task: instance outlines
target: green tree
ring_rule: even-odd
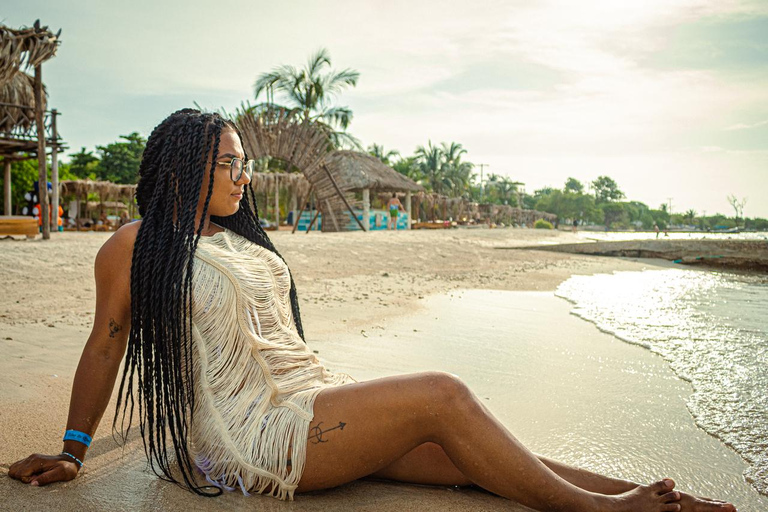
[[[607,229],[610,229],[611,227],[624,225],[628,220],[628,216],[626,206],[621,203],[605,203],[599,206],[604,216],[604,223]]]
[[[421,182],[425,179],[414,155],[413,157],[401,158],[392,164],[393,169],[402,174],[417,182]]]
[[[443,155],[440,147],[433,146],[430,140],[427,146],[419,146],[415,152],[416,161],[425,182],[423,184],[433,192],[442,194],[447,185],[443,171]]]
[[[78,179],[97,179],[101,172],[100,168],[100,162],[99,158],[89,151],[86,151],[86,147],[82,147],[80,152],[71,154],[69,163],[70,167],[70,172]]]
[[[270,72],[259,75],[254,84],[254,96],[257,100],[264,93],[268,105],[276,106],[274,96],[275,92],[280,93],[288,103],[287,107],[292,110],[297,110],[303,120],[315,121],[327,126],[333,143],[338,147],[347,145],[360,149],[359,141],[346,132],[353,118],[352,110],[345,106],[333,106],[332,103],[336,96],[349,87],[355,87],[360,76],[358,71],[350,69],[339,71],[330,69],[332,64],[328,50],[322,48],[309,58],[309,62],[302,70],[289,65],[279,66]]]
[[[111,143],[105,146],[97,146],[97,150],[100,154],[100,162],[98,175],[99,179],[121,184],[137,184],[140,163],[146,144],[146,139],[136,132],[126,135],[119,136],[122,141]]]
[[[697,212],[692,209],[688,209],[683,216],[683,218],[684,222],[689,225],[693,225],[696,217],[697,216]]]
[[[566,182],[564,187],[564,191],[566,192],[583,193],[584,187],[582,183],[578,180],[574,178],[569,177]]]
[[[22,215],[22,208],[28,203],[25,198],[25,194],[33,190],[35,181],[38,181],[39,176],[37,159],[32,159],[11,162],[11,193],[12,215]],[[63,163],[59,165],[59,181],[74,179],[78,179],[70,171],[70,166]],[[47,164],[48,182],[52,179],[51,163]],[[4,211],[4,195],[0,199],[0,211]],[[0,189],[4,188],[4,178],[0,175]]]
[[[473,177],[472,170],[474,166],[470,162],[462,161],[462,156],[467,153],[461,144],[453,142],[450,144],[442,143],[443,167],[442,172],[451,196],[458,197],[468,194]]]
[[[368,154],[377,158],[387,165],[392,165],[392,160],[395,157],[401,156],[397,150],[392,150],[386,151],[383,146],[374,143],[367,148]]]
[[[616,182],[608,176],[600,176],[592,182],[592,187],[594,191],[596,203],[600,204],[613,201],[617,201],[625,197],[624,193],[619,188]]]

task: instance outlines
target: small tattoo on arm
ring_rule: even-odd
[[[122,326],[117,323],[112,317],[110,320],[109,326],[110,334],[109,333],[110,338],[115,338],[116,333],[122,330]]]
[[[343,430],[347,423],[341,422],[340,421],[338,425],[324,430],[321,428],[322,422],[320,422],[314,427],[310,428],[310,435],[308,440],[314,444],[328,442],[328,440],[322,438],[324,434],[332,430],[338,429]]]

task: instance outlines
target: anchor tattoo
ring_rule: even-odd
[[[328,442],[328,440],[323,439],[323,434],[324,434],[332,430],[338,429],[343,430],[347,423],[339,422],[339,425],[323,430],[321,429],[322,421],[316,426],[310,429],[311,434],[308,439],[314,444]]]

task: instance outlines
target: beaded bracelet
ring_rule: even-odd
[[[79,469],[82,468],[84,464],[83,463],[82,461],[73,455],[67,452],[61,452],[61,455],[64,455],[69,457],[73,459],[79,466],[78,470]]]
[[[67,430],[63,438],[63,441],[72,440],[79,442],[83,444],[87,447],[89,447],[92,441],[92,437],[86,433],[75,430]]]

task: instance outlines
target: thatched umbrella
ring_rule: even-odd
[[[18,72],[11,79],[0,84],[0,102],[9,105],[0,105],[0,132],[11,132],[14,128],[19,127],[24,131],[29,130],[34,122],[35,95],[34,90],[34,78],[26,73]],[[43,87],[43,109],[46,109],[46,91]]]
[[[33,26],[14,30],[0,24],[0,84],[8,81],[23,68],[31,69],[54,57],[59,43],[60,29],[55,35],[45,26],[41,26],[38,19]]]

